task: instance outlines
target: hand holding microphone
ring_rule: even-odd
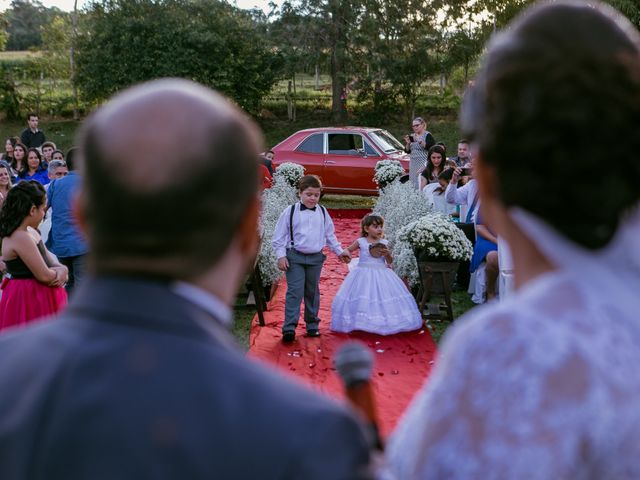
[[[363,415],[372,434],[375,447],[380,451],[384,449],[377,425],[377,418],[375,406],[375,401],[370,380],[373,368],[373,357],[371,351],[360,342],[346,342],[334,356],[335,367],[344,384],[347,397],[354,408]]]

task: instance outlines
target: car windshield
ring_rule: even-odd
[[[403,145],[388,132],[384,130],[376,130],[378,131],[371,132],[370,136],[385,153],[390,153],[403,150]]]

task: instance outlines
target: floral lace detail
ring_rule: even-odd
[[[635,305],[620,305],[609,298],[606,286],[594,288],[593,282],[572,272],[556,271],[537,278],[509,302],[478,308],[457,323],[447,335],[437,366],[425,389],[418,395],[391,440],[388,450],[389,478],[404,479],[635,479],[640,477],[640,318],[628,315],[630,311],[640,312],[640,296],[636,296]],[[638,275],[621,275],[624,280],[608,288],[638,289]],[[628,284],[629,277],[635,278],[635,287]]]

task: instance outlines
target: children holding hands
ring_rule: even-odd
[[[318,314],[320,297],[319,286],[321,269],[326,257],[321,251],[327,243],[331,249],[344,263],[349,263],[351,257],[350,250],[342,248],[335,235],[334,224],[326,209],[319,204],[322,187],[320,179],[314,175],[305,175],[300,179],[298,186],[300,201],[284,210],[277,222],[272,243],[278,262],[278,268],[286,272],[287,286],[284,323],[282,329],[284,344],[295,341],[295,330],[299,321],[301,300],[304,298],[305,309],[304,314],[307,336],[316,337],[320,335]]]

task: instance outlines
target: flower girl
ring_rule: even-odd
[[[393,261],[384,236],[384,221],[382,217],[371,214],[364,217],[361,223],[361,237],[348,247],[350,253],[360,248],[360,258],[357,266],[348,274],[335,297],[332,306],[331,330],[339,332],[348,332],[359,330],[384,335],[419,329],[423,326],[423,321],[414,299],[401,280],[388,266]]]

